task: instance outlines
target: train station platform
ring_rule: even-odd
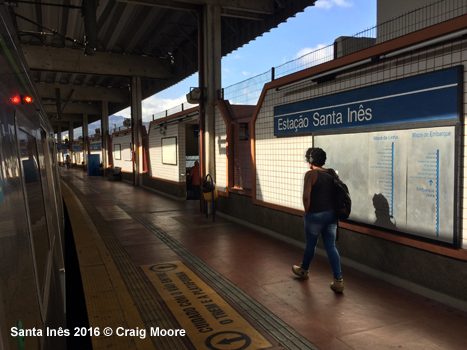
[[[337,295],[329,288],[333,273],[326,258],[318,254],[312,263],[309,280],[296,279],[290,268],[301,261],[304,246],[291,244],[253,228],[217,215],[214,220],[201,213],[198,201],[180,201],[122,181],[110,181],[105,178],[88,176],[82,170],[60,168],[63,195],[73,232],[86,302],[93,349],[295,349],[370,350],[379,349],[465,349],[467,345],[467,313],[413,293],[343,265],[345,291]]]

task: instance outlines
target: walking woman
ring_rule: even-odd
[[[336,248],[335,243],[338,219],[337,218],[335,208],[335,199],[334,176],[337,176],[333,169],[323,169],[326,159],[326,153],[320,148],[309,148],[306,153],[306,159],[309,164],[310,170],[305,174],[303,195],[305,232],[306,236],[306,246],[301,266],[295,265],[292,268],[293,273],[304,279],[309,279],[309,269],[311,262],[314,257],[319,237],[321,235],[334,275],[334,279],[331,285],[331,289],[338,293],[343,292],[344,288],[339,254]]]

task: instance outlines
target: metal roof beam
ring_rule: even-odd
[[[121,2],[167,8],[178,10],[197,11],[199,6],[208,5],[212,5],[219,6],[224,9],[240,10],[246,12],[250,12],[270,15],[274,13],[276,0],[258,0],[254,1],[248,0],[187,0],[180,1],[160,0],[116,0],[117,2]]]
[[[55,84],[40,83],[36,85],[36,89],[43,100],[51,99],[55,99],[55,89],[59,88],[61,92],[61,96],[71,96],[72,101],[105,101],[113,103],[123,103],[129,101],[129,94],[128,89],[124,89],[104,87],[99,87],[87,86]]]
[[[36,70],[56,72],[70,72],[80,74],[87,74],[130,77],[133,76],[141,76],[147,78],[160,79],[165,80],[174,77],[170,72],[170,60],[160,59],[144,56],[138,56],[119,54],[100,52],[94,56],[85,56],[81,50],[32,45],[21,45],[29,66],[31,70]]]
[[[80,103],[68,103],[63,108],[61,112],[62,118],[59,120],[65,120],[64,117],[67,114],[86,114],[101,115],[101,110],[100,105],[96,104]],[[47,102],[44,102],[44,109],[48,115],[58,115],[57,107],[55,103],[51,104],[47,104]]]
[[[62,115],[62,119],[57,119],[53,113],[48,113],[51,123],[55,126],[60,126],[65,127],[67,130],[69,126],[69,122],[73,122],[74,124],[74,128],[76,128],[82,126],[83,122],[83,114],[81,113],[66,113]]]
[[[116,2],[126,3],[133,4],[151,6],[153,6],[170,9],[186,11],[197,12],[198,10],[197,6],[192,4],[181,1],[161,0],[116,0]]]
[[[260,21],[264,20],[264,16],[263,14],[244,11],[237,9],[222,9],[221,12],[221,16],[224,17],[230,17],[243,19],[256,21]]]

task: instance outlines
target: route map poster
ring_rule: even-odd
[[[430,239],[453,244],[454,242],[456,197],[455,192],[456,166],[455,161],[456,147],[455,126],[448,126],[403,130],[396,130],[372,132],[314,136],[313,147],[320,147],[328,153],[325,167],[337,170],[339,175],[349,188],[352,200],[352,211],[350,220],[398,231]]]

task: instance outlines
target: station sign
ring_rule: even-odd
[[[90,150],[98,151],[102,150],[102,146],[100,142],[92,142],[94,143],[90,143]]]
[[[274,136],[292,136],[322,131],[405,123],[424,122],[438,120],[458,119],[458,101],[459,67],[448,69],[397,80],[340,93],[280,106],[274,107]]]

